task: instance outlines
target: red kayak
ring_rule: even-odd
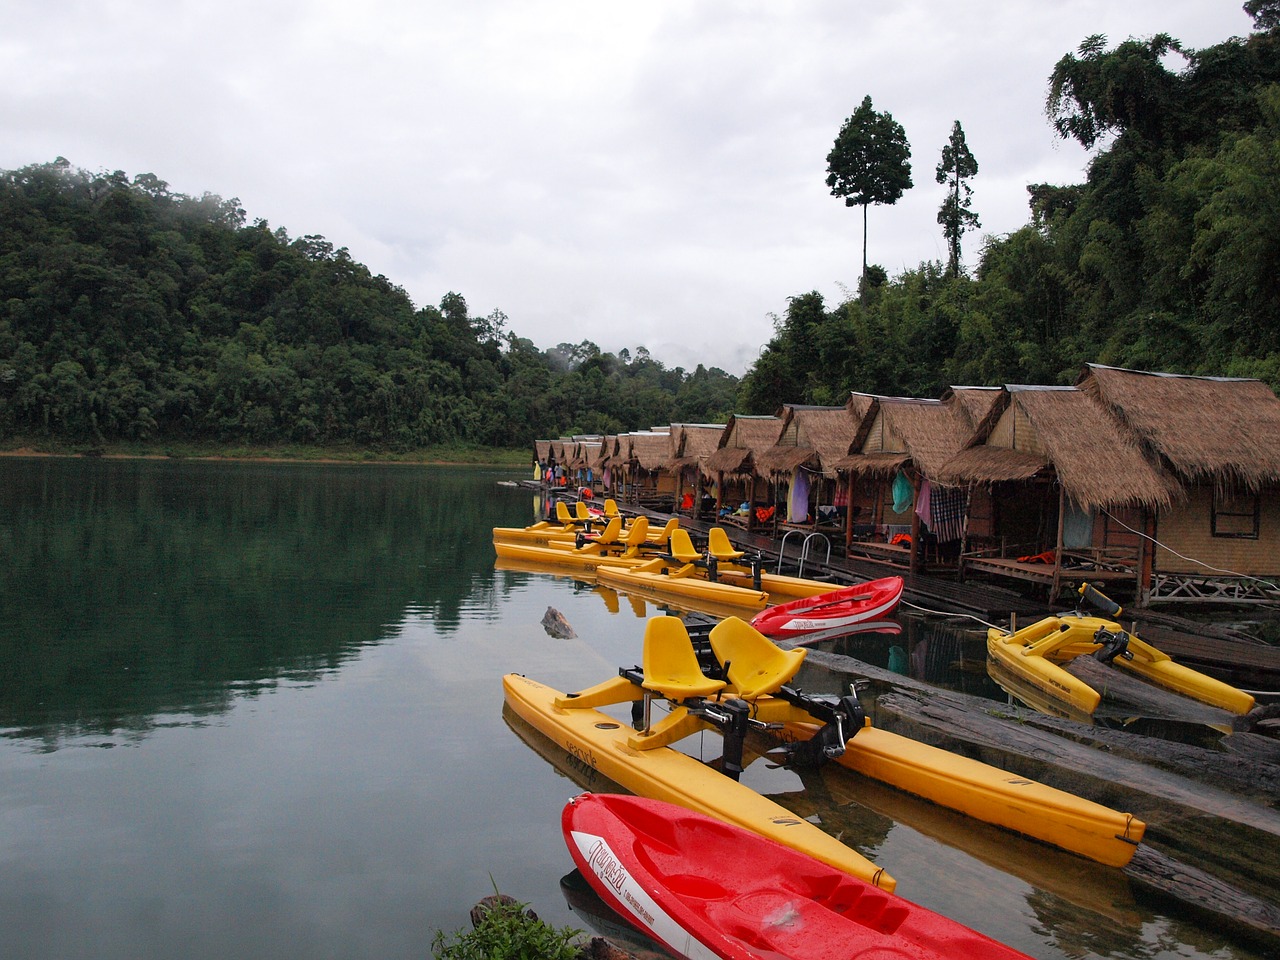
[[[761,633],[773,638],[793,638],[820,631],[835,636],[841,628],[847,628],[888,615],[898,606],[903,589],[903,580],[898,575],[851,586],[767,608],[755,616],[751,623]]]
[[[871,960],[1031,960],[1025,955],[967,927],[755,833],[672,804],[641,797],[586,793],[569,800],[561,818],[566,842],[578,868],[605,902],[649,937],[688,960],[853,960],[860,957]]]

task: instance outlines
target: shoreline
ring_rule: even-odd
[[[46,449],[24,445],[13,447],[0,448],[0,458],[45,458],[123,460],[185,460],[203,462],[279,463],[284,464],[310,463],[330,465],[403,466],[465,466],[523,469],[527,458],[517,460],[515,452],[495,451],[491,458],[477,452],[475,459],[443,454],[437,458],[425,453],[417,455],[380,455],[372,451],[352,451],[352,456],[338,456],[330,452],[318,452],[314,455],[283,451],[278,454],[265,450],[241,453],[233,451],[164,453],[151,451]]]

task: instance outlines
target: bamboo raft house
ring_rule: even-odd
[[[670,447],[669,428],[663,427],[652,430],[627,434],[626,438],[629,442],[629,451],[625,461],[628,480],[627,498],[629,502],[652,509],[671,510],[675,497],[674,477],[665,469],[669,457]]]
[[[1075,388],[1007,385],[970,442],[938,471],[942,482],[988,492],[986,497],[971,496],[959,569],[961,579],[975,572],[1047,585],[1052,600],[1068,578],[1139,586],[1147,552],[1140,534],[1156,511],[1169,508],[1179,492],[1177,484],[1142,452],[1135,437],[1120,428],[1087,394]]]
[[[670,457],[664,469],[672,476],[675,489],[674,513],[696,519],[714,513],[715,497],[710,495],[707,478],[703,470],[705,462],[717,448],[724,429],[724,424],[702,424],[672,423],[670,431]]]
[[[774,444],[782,423],[777,417],[734,414],[730,416],[722,432],[717,448],[707,459],[703,466],[704,475],[714,482],[716,493],[716,517],[718,522],[751,531],[771,521],[775,504],[759,500],[760,477],[755,467],[756,457]],[[746,506],[744,510],[738,504]]]
[[[973,431],[972,406],[953,396],[940,400],[872,396],[849,455],[836,462],[836,468],[847,477],[849,512],[845,550],[850,555],[907,567],[913,574],[925,563],[938,564],[946,553],[957,554],[963,533],[964,492],[938,484],[940,469],[965,445]]]
[[[756,459],[757,474],[773,485],[775,503],[785,506],[785,514],[780,508],[774,517],[773,536],[791,531],[822,535],[843,541],[847,511],[847,486],[839,476],[835,464],[846,455],[856,435],[860,422],[848,406],[786,405],[777,413],[782,425],[776,442]]]
[[[1184,494],[1158,510],[1148,534],[1155,545],[1141,586],[1149,602],[1251,602],[1280,599],[1280,452],[1280,401],[1264,383],[1254,379],[1190,376],[1143,372],[1090,364],[1077,382],[1080,389],[1137,438],[1145,452],[1178,480]]]

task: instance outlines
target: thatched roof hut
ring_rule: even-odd
[[[775,444],[761,453],[756,462],[757,471],[763,475],[774,474],[789,474],[799,467],[805,466],[829,478],[836,477],[835,463],[848,454],[859,425],[845,406],[833,407],[798,405],[783,406],[779,414],[782,425]]]
[[[1080,391],[1101,405],[1126,428],[1134,433],[1148,452],[1157,457],[1185,483],[1241,488],[1251,491],[1280,484],[1280,399],[1260,380],[1153,373],[1089,364],[1077,384]]]
[[[724,429],[724,424],[671,424],[670,460],[666,466],[674,473],[690,467],[700,468],[705,461],[717,448]]]
[[[845,473],[888,479],[909,462],[924,476],[936,480],[943,466],[966,444],[974,430],[967,408],[953,397],[946,401],[874,396],[853,443],[854,452],[838,461],[835,466]]]
[[[667,432],[657,432],[647,431],[628,434],[630,441],[630,452],[627,460],[640,469],[649,472],[655,472],[665,467],[669,459],[669,450],[670,438]]]
[[[540,439],[534,441],[534,447],[535,459],[541,463],[546,463],[550,452],[552,440],[547,439]]]
[[[756,471],[756,457],[775,443],[781,426],[781,419],[771,416],[731,415],[722,432],[716,451],[709,456],[703,466],[703,473],[711,477],[717,474],[740,475],[753,475]]]
[[[1051,469],[1069,499],[1083,509],[1135,506],[1157,509],[1169,505],[1178,492],[1177,484],[1144,455],[1134,436],[1121,429],[1088,395],[1076,388],[1008,385],[966,448],[952,457],[935,475],[939,481],[958,485],[1028,479]]]

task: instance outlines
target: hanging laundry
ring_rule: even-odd
[[[931,492],[931,509],[932,521],[929,526],[940,544],[957,541],[963,538],[966,526],[967,510],[967,489],[955,487],[935,487]]]
[[[905,512],[912,506],[913,498],[913,489],[910,481],[904,472],[899,471],[895,477],[892,487],[893,502],[892,506],[893,512],[900,514]]]
[[[788,523],[802,524],[808,521],[808,504],[810,484],[807,472],[802,469],[797,469],[793,475],[790,487],[790,495],[788,501]]]
[[[928,478],[921,481],[919,493],[917,497],[915,512],[925,526],[932,529],[933,525],[931,507],[931,496],[932,486]]]

